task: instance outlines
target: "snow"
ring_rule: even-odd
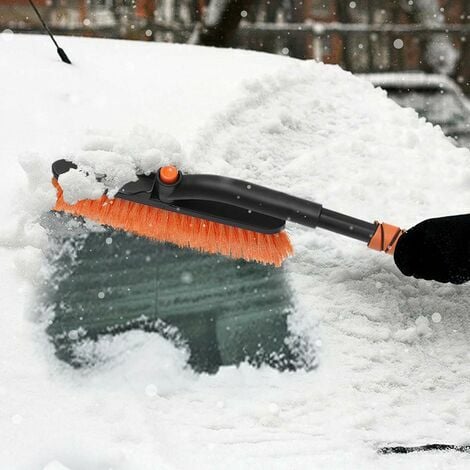
[[[86,345],[80,353],[100,360],[96,366],[77,371],[56,360],[43,328],[52,312],[36,312],[36,289],[48,271],[42,252],[48,240],[36,219],[53,205],[50,163],[59,158],[71,158],[92,175],[106,173],[105,187],[114,190],[137,170],[150,171],[171,159],[185,171],[211,172],[243,178],[321,202],[326,207],[368,220],[382,219],[407,227],[427,217],[466,212],[470,204],[469,150],[454,148],[439,129],[419,118],[412,110],[400,108],[369,83],[332,66],[255,53],[170,45],[59,38],[74,66],[60,64],[47,37],[8,35],[8,41],[0,39],[0,56],[3,62],[0,143],[1,192],[0,264],[0,470],[132,470],[188,468],[221,468],[304,468],[469,468],[470,455],[451,452],[380,456],[375,450],[382,445],[418,445],[437,442],[464,444],[469,442],[470,412],[470,338],[468,285],[454,286],[403,278],[387,256],[368,251],[361,243],[320,231],[288,226],[297,252],[286,265],[296,295],[297,313],[291,318],[292,328],[316,339],[320,361],[315,371],[280,372],[266,367],[224,367],[215,375],[199,375],[185,367],[186,353],[157,335],[136,331]],[[71,200],[98,190],[79,170],[61,182]]]
[[[64,195],[65,201],[69,204],[74,204],[79,201],[88,198],[97,199],[104,193],[104,187],[102,183],[97,182],[96,178],[82,170],[72,169],[60,177],[61,183],[68,189]],[[130,175],[130,179],[127,181],[132,181],[135,177],[135,175]]]

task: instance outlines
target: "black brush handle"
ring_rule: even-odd
[[[369,243],[377,229],[377,224],[368,222],[323,208],[319,218],[318,227],[355,239],[368,243]]]
[[[159,179],[153,190],[153,195],[163,201],[169,203],[187,200],[198,200],[213,201],[234,206],[287,221],[314,228],[318,227],[356,239],[363,241],[368,243],[376,231],[377,225],[325,209],[320,204],[241,180],[215,175],[181,175],[175,184],[164,184]]]

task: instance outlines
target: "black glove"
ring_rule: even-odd
[[[459,215],[425,220],[403,234],[398,240],[394,255],[395,263],[403,274],[428,280],[434,280],[445,283],[462,284],[470,279],[470,215]]]

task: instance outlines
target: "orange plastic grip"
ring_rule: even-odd
[[[398,240],[404,231],[398,227],[390,224],[376,222],[377,228],[374,234],[368,244],[369,248],[379,251],[383,251],[388,254],[393,254],[395,250]]]

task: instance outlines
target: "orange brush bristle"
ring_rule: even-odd
[[[83,200],[73,204],[66,203],[63,197],[63,191],[55,177],[53,183],[57,190],[57,199],[54,210],[69,213],[76,216],[81,216],[105,225],[154,240],[165,242],[169,242],[184,248],[191,248],[205,252],[221,254],[229,257],[279,266],[293,251],[288,235],[283,231],[273,234],[265,234],[226,225],[166,210],[127,201],[119,198],[110,199],[105,196],[95,200]]]

